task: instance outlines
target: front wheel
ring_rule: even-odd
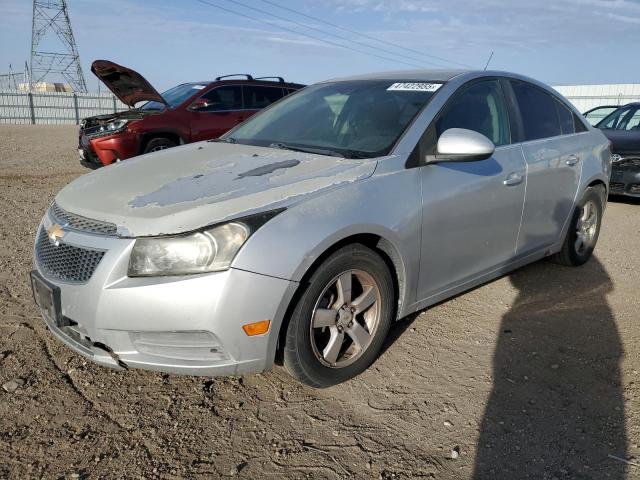
[[[155,138],[151,140],[146,146],[143,153],[149,153],[158,151],[177,146],[175,142],[169,139],[165,138]]]
[[[394,296],[392,277],[384,261],[375,251],[358,244],[354,244],[340,249],[326,259],[311,276],[307,287],[300,297],[293,311],[286,333],[284,356],[284,366],[288,373],[302,382],[315,387],[327,387],[347,380],[359,374],[373,363],[380,351],[387,335],[393,314]]]
[[[598,239],[604,209],[605,193],[602,187],[596,186],[587,188],[581,200],[576,207],[561,250],[550,258],[553,262],[568,266],[581,266],[591,258]]]

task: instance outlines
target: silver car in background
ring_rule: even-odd
[[[344,381],[365,370],[379,355],[391,322],[548,255],[561,264],[577,266],[589,260],[597,241],[610,174],[609,141],[552,88],[520,75],[496,72],[413,71],[386,73],[326,81],[304,89],[272,105],[214,142],[201,142],[151,154],[85,175],[66,186],[55,198],[36,235],[32,281],[35,299],[50,330],[72,349],[102,365],[198,375],[236,375],[269,370],[277,359],[298,380],[320,388]]]

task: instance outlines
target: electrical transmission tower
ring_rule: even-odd
[[[43,81],[49,75],[57,75],[62,77],[71,87],[76,92],[86,92],[87,88],[81,66],[79,56],[68,13],[66,0],[33,0],[32,36],[30,64],[30,86],[32,90],[35,83]],[[54,41],[54,34],[59,41]]]

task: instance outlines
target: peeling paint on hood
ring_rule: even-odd
[[[70,212],[90,218],[115,223],[122,236],[146,236],[181,233],[226,220],[275,208],[285,207],[316,193],[367,178],[373,174],[377,161],[372,159],[355,160],[270,148],[212,142],[202,142],[165,150],[135,158],[94,171],[77,179],[65,187],[55,198],[60,207]]]

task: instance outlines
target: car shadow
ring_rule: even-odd
[[[614,194],[608,196],[608,201],[614,203],[620,203],[632,205],[640,205],[640,198],[621,195],[612,195]]]
[[[517,296],[511,308],[502,318],[493,359],[493,384],[480,425],[473,478],[478,480],[497,479],[562,479],[580,480],[605,478],[621,479],[626,477],[626,465],[608,455],[626,459],[628,449],[620,366],[623,353],[621,341],[607,296],[613,289],[612,281],[601,263],[594,256],[586,265],[576,268],[559,266],[544,260],[524,267],[510,274],[508,278],[517,290]],[[412,324],[421,312],[417,312],[392,327],[384,349],[389,348]]]
[[[567,479],[626,478],[626,464],[609,458],[609,454],[626,459],[627,441],[620,364],[624,352],[607,296],[613,289],[611,279],[600,262],[595,257],[579,269],[569,268],[541,262],[528,266],[512,274],[510,280],[519,293],[510,311],[503,316],[493,360],[493,386],[481,425],[476,456],[474,479],[548,478]]]

